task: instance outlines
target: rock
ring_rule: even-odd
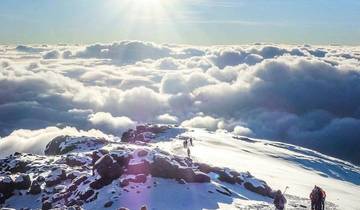
[[[48,210],[52,208],[52,203],[49,201],[47,200],[42,203],[42,208],[41,206],[42,210]]]
[[[38,176],[36,179],[36,180],[38,183],[42,183],[45,182],[45,178],[42,176]]]
[[[210,182],[211,179],[210,178],[208,175],[202,172],[195,172],[195,179],[194,181],[198,183],[203,183]]]
[[[142,210],[147,210],[147,209],[146,205],[144,205],[139,209]]]
[[[29,188],[31,184],[31,180],[29,175],[25,174],[21,174],[17,176],[14,182],[15,189],[24,190]]]
[[[114,161],[112,157],[108,154],[102,157],[97,161],[96,162],[93,167],[98,173],[102,178],[112,180],[120,177],[123,173],[123,169],[121,165]]]
[[[128,208],[122,207],[117,210],[130,210]]]
[[[8,169],[6,169],[12,173],[26,173],[29,169],[28,165],[30,164],[30,161],[25,160],[21,160],[17,159],[10,162],[12,163],[8,165]]]
[[[138,151],[137,152],[138,157],[144,157],[148,155],[148,151],[147,151],[143,149],[142,149]]]
[[[67,157],[66,155],[65,162],[66,164],[71,167],[80,166],[86,165],[85,164],[90,162],[90,158],[86,157],[81,157],[73,155],[68,155]]]
[[[146,181],[147,176],[144,174],[138,174],[140,175],[136,175],[136,177],[130,181],[137,183],[145,183]]]
[[[11,194],[14,191],[15,187],[13,179],[10,176],[6,175],[4,176],[0,176],[0,193],[6,196],[7,195]]]
[[[46,186],[49,187],[60,184],[62,181],[66,179],[66,174],[65,170],[64,170],[60,168],[53,168],[53,169],[50,173],[45,179]]]
[[[83,174],[79,171],[77,170],[73,170],[71,171],[66,175],[66,179],[73,180],[76,178],[81,176]]]
[[[29,191],[29,194],[31,194],[35,195],[41,193],[41,186],[35,179],[31,184]]]
[[[79,195],[79,198],[84,201],[88,200],[93,194],[94,196],[95,191],[91,189],[86,190],[85,192],[81,192]]]
[[[129,179],[124,179],[120,181],[120,187],[125,187],[129,185]]]
[[[244,187],[250,191],[254,192],[261,195],[269,197],[272,197],[272,189],[263,181],[255,179],[252,180],[256,180],[255,184],[254,182],[247,181],[244,183]]]
[[[124,142],[132,142],[134,137],[135,137],[135,133],[134,130],[131,129],[127,131],[122,134],[121,141]]]
[[[176,177],[172,177],[174,178],[178,178],[183,179],[187,182],[195,182],[195,173],[192,168],[178,168],[177,171]]]
[[[183,179],[177,179],[177,182],[180,184],[186,184],[186,181]]]
[[[98,149],[100,150],[93,151],[91,155],[92,161],[92,165],[94,165],[98,159],[99,159],[104,155],[109,153],[109,151],[102,149]]]
[[[110,154],[113,159],[121,166],[123,167],[127,167],[127,164],[128,166],[130,159],[133,157],[125,151],[112,151]]]
[[[236,184],[237,182],[236,183],[236,178],[225,171],[223,170],[217,172],[219,176],[218,179],[221,181],[226,182],[232,184]]]
[[[106,140],[102,138],[84,137],[59,136],[57,137],[56,137],[47,144],[45,150],[45,155],[60,155],[68,153],[78,149],[85,150],[83,149],[90,150],[98,149],[100,148],[107,144]]]
[[[131,160],[127,167],[126,173],[129,174],[146,174],[146,175],[150,174],[150,164],[149,162],[144,160],[144,161],[139,162],[137,163],[133,163],[132,165]]]
[[[105,203],[104,206],[106,208],[111,207],[113,205],[113,201],[109,201]]]
[[[223,186],[219,186],[221,187],[216,188],[216,191],[220,193],[231,197],[232,195],[231,191],[227,188]]]
[[[154,156],[154,160],[150,165],[150,171],[151,175],[155,177],[170,178],[176,178],[176,168],[171,162],[168,158],[160,156],[156,156],[155,158]]]
[[[97,179],[90,183],[90,187],[94,189],[100,189],[105,186],[110,184],[112,181],[113,180],[102,178],[98,179]]]

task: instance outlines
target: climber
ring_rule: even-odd
[[[274,200],[273,202],[277,210],[283,210],[285,209],[285,205],[287,202],[287,201],[283,194],[280,190],[278,190],[275,195]]]
[[[188,140],[190,141],[190,145],[193,146],[193,139],[191,138]]]
[[[187,140],[184,140],[183,145],[184,148],[187,148],[188,144]]]
[[[189,159],[190,157],[190,148],[187,148],[187,153]]]
[[[312,191],[310,195],[311,203],[311,210],[324,210],[325,208],[325,202],[326,194],[324,190],[319,187],[315,185],[315,186]]]

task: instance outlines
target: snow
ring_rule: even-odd
[[[283,190],[288,185],[289,187],[285,194],[307,198],[315,184],[321,186],[327,193],[327,200],[332,202],[338,205],[340,209],[358,209],[360,205],[360,168],[351,164],[304,148],[282,143],[256,139],[242,140],[233,137],[232,133],[220,132],[211,133],[201,129],[196,129],[193,131],[185,131],[181,134],[181,138],[188,137],[192,137],[194,142],[194,147],[190,147],[192,158],[199,162],[203,162],[217,166],[225,166],[240,171],[248,171],[257,178],[264,180],[273,188]],[[174,142],[166,142],[160,141],[156,143],[156,146],[169,152],[184,156],[186,156],[186,151],[182,146],[182,140],[174,138],[180,133],[177,131],[171,131],[166,135],[169,136],[173,133]],[[256,184],[254,179],[252,182]]]
[[[250,183],[255,187],[265,186],[263,180],[274,190],[279,189],[283,191],[287,185],[286,197],[288,201],[288,209],[294,210],[305,209],[309,206],[308,196],[315,184],[321,187],[327,192],[327,201],[331,202],[326,209],[359,209],[360,203],[360,168],[344,161],[324,155],[314,151],[293,145],[271,141],[235,136],[231,133],[222,131],[210,132],[200,129],[194,129],[190,130],[182,127],[173,127],[164,133],[158,134],[145,146],[114,142],[104,146],[103,149],[108,149],[112,155],[133,155],[129,165],[141,164],[145,161],[152,161],[154,155],[163,157],[167,159],[166,152],[179,156],[187,156],[186,149],[183,148],[183,141],[193,137],[193,146],[189,146],[193,162],[199,162],[228,169],[225,172],[230,174],[230,170],[236,170],[244,181]],[[211,183],[195,183],[179,184],[176,180],[159,178],[148,176],[145,183],[131,183],[125,187],[120,187],[121,180],[131,178],[135,179],[135,175],[125,174],[99,190],[98,198],[94,201],[84,204],[83,209],[103,209],[106,202],[113,201],[113,205],[109,209],[117,209],[121,207],[126,207],[130,209],[138,209],[145,204],[150,209],[162,210],[167,209],[177,210],[186,209],[196,210],[209,209],[273,209],[272,199],[247,190],[243,185],[226,183],[217,179],[218,174],[212,172],[208,174],[211,179]],[[25,155],[9,162],[16,167],[15,161],[30,161],[33,166],[46,170],[40,174],[48,180],[54,180],[60,176],[67,166],[61,164],[61,156],[37,156]],[[6,205],[17,209],[21,207],[39,208],[41,206],[40,195],[35,196],[26,194],[19,196],[17,194],[6,201]],[[81,172],[76,168],[69,172],[80,176],[84,174],[89,174],[89,181],[93,181],[97,177],[91,176],[91,167]],[[85,147],[84,150],[76,154],[72,152],[69,157],[74,157],[88,160],[86,154],[92,153]],[[45,188],[44,190],[54,191],[60,191],[70,184],[67,180],[56,187]],[[85,193],[89,188],[88,184],[81,183],[77,188],[78,192]],[[56,170],[51,171],[43,165],[52,165],[50,163],[59,164]],[[10,177],[0,175],[0,179],[8,179],[12,181]],[[231,192],[231,197],[218,192]],[[126,149],[117,150],[119,146]],[[338,204],[337,208],[331,203]]]

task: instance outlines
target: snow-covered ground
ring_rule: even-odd
[[[224,166],[241,171],[250,171],[254,176],[264,180],[272,187],[278,189],[283,189],[287,186],[290,186],[286,193],[307,199],[314,185],[321,186],[327,193],[327,200],[332,202],[338,205],[340,209],[360,209],[360,168],[349,163],[307,149],[292,145],[277,142],[262,140],[243,138],[235,138],[231,133],[221,132],[210,132],[199,129],[183,130],[182,136],[192,137],[194,140],[194,147],[191,147],[191,155],[193,159],[218,166]],[[186,151],[182,146],[182,140],[176,138],[172,141],[159,141],[156,145],[163,149],[176,154],[182,155],[186,155]],[[178,135],[180,129],[169,131],[165,136],[167,137]],[[236,203],[243,203],[240,199]],[[246,203],[249,201],[242,201]]]
[[[322,187],[327,193],[327,209],[359,209],[360,203],[360,168],[347,162],[317,153],[317,152],[296,146],[277,142],[237,136],[225,131],[211,132],[201,129],[191,129],[180,127],[172,127],[164,132],[156,135],[149,143],[135,144],[119,142],[119,138],[106,139],[112,142],[101,148],[119,154],[119,147],[137,151],[144,150],[156,152],[142,158],[135,152],[134,159],[131,159],[130,164],[139,164],[142,159],[151,159],[159,150],[168,151],[170,155],[187,156],[187,152],[183,147],[183,140],[193,138],[193,146],[190,146],[191,156],[194,162],[204,163],[222,168],[229,168],[241,172],[250,172],[255,178],[248,180],[256,186],[259,179],[264,180],[274,190],[287,188],[286,197],[288,201],[287,209],[309,209],[310,203],[308,197],[314,185]],[[258,194],[247,189],[243,185],[227,183],[219,180],[217,174],[212,172],[208,174],[212,181],[204,183],[191,183],[181,184],[174,179],[165,179],[148,175],[144,183],[131,183],[126,186],[121,186],[121,180],[133,176],[125,174],[99,189],[95,190],[95,200],[87,201],[81,206],[85,209],[102,209],[107,202],[112,202],[108,209],[117,209],[121,207],[126,207],[130,209],[138,209],[145,204],[149,209],[160,210],[180,210],[187,209],[191,210],[212,209],[274,209],[271,198]],[[18,209],[22,207],[29,207],[33,209],[41,208],[43,194],[29,195],[26,190],[15,190],[15,195],[7,199],[3,207],[10,207]],[[33,158],[32,167],[49,169],[51,162],[58,163],[63,156],[25,156],[25,158]],[[74,155],[79,159],[89,161],[89,157],[84,158],[85,155],[94,150],[91,146],[87,150],[82,143],[78,149],[71,152],[70,157]],[[90,163],[86,163],[85,168],[81,173],[87,175],[89,183],[97,178],[92,175]],[[82,182],[71,196],[77,196],[77,192],[84,193],[90,189],[89,184]],[[57,188],[66,190],[73,181],[66,179]],[[60,164],[55,167],[65,167],[66,173],[81,169]],[[43,187],[43,191],[53,192],[56,188]],[[226,195],[227,190],[231,191],[231,195]],[[34,174],[29,173],[33,180]],[[49,178],[45,171],[44,176]]]

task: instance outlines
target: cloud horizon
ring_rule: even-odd
[[[138,41],[121,41],[107,44],[75,45],[0,45],[0,52],[0,143],[0,150],[14,150],[7,142],[6,147],[3,139],[9,139],[12,134],[20,135],[22,129],[28,129],[54,132],[54,126],[60,129],[71,127],[81,130],[97,130],[104,135],[120,135],[125,130],[133,127],[138,123],[162,123],[204,128],[213,131],[223,129],[238,135],[282,141],[314,149],[321,152],[359,164],[360,134],[360,66],[360,47],[261,44],[216,46],[201,46],[166,44]]]

